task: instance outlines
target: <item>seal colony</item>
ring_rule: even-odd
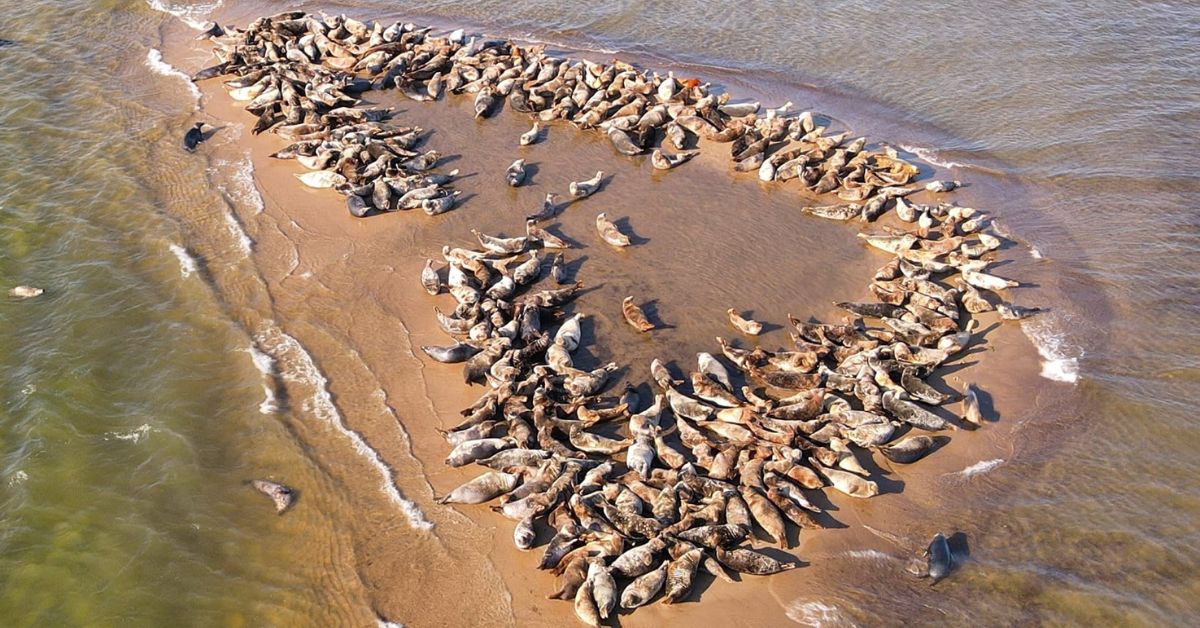
[[[872,222],[893,208],[899,225],[859,234],[861,241],[891,256],[868,287],[872,299],[836,303],[849,317],[829,324],[787,315],[793,346],[784,349],[744,348],[723,338],[680,380],[661,359],[649,364],[653,399],[643,399],[630,383],[618,395],[606,392],[621,367],[613,362],[588,371],[573,365],[587,315],[570,307],[584,284],[554,287],[543,282],[543,250],[570,246],[536,225],[563,210],[549,193],[540,212],[528,216],[525,237],[500,237],[472,230],[472,246],[442,248],[446,276],[428,260],[419,283],[429,295],[451,294],[454,310],[434,312],[451,345],[421,347],[433,361],[463,365],[464,382],[486,390],[445,433],[450,466],[479,465],[487,470],[440,498],[440,504],[484,504],[515,522],[514,544],[532,551],[540,529],[554,530],[538,565],[560,576],[553,598],[573,600],[578,618],[593,627],[616,612],[653,602],[676,603],[686,598],[700,569],[730,581],[729,571],[765,576],[798,567],[754,548],[762,540],[787,548],[789,525],[802,530],[824,527],[829,519],[805,494],[830,488],[860,499],[880,494],[861,457],[877,454],[892,464],[914,464],[947,440],[930,434],[984,423],[976,386],[966,385],[961,418],[939,408],[956,398],[925,381],[974,342],[981,314],[999,309],[1000,318],[1022,318],[1038,311],[1003,302],[999,295],[1019,284],[985,272],[1004,242],[981,211],[948,203],[916,204],[905,199],[914,193],[939,194],[958,188],[956,180],[914,184],[920,170],[889,147],[874,148],[844,132],[832,134],[809,112],[790,115],[790,104],[759,115],[759,103],[735,103],[696,80],[646,74],[620,61],[604,64],[548,56],[543,47],[466,38],[460,30],[440,38],[410,23],[383,24],[289,12],[256,20],[243,30],[214,27],[207,32],[220,63],[197,74],[195,80],[233,74],[225,86],[259,118],[253,132],[269,130],[294,143],[273,155],[304,165],[303,184],[342,192],[353,216],[420,207],[431,216],[452,209],[459,193],[449,188],[456,174],[432,174],[442,155],[418,150],[423,129],[382,124],[394,111],[360,106],[362,91],[395,88],[414,100],[437,100],[445,92],[474,94],[474,116],[486,119],[502,105],[534,117],[533,127],[513,144],[535,144],[554,119],[603,132],[621,155],[651,154],[652,166],[661,170],[677,168],[716,143],[728,143],[733,168],[769,181],[797,180],[811,196],[836,195],[838,202],[801,207],[805,213],[832,220]],[[631,296],[612,306],[640,333],[653,334],[656,326]],[[595,224],[600,238],[618,249],[635,245],[603,212]],[[603,172],[570,185],[570,202],[583,204],[605,186]],[[725,312],[733,329],[754,338],[763,327],[731,307]],[[521,159],[505,174],[505,184],[519,186],[525,177]],[[549,257],[552,281],[563,284],[562,255]]]

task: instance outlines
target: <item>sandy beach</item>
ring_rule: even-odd
[[[589,288],[570,309],[588,312],[579,366],[587,369],[611,360],[627,366],[613,390],[630,381],[647,392],[648,364],[654,358],[686,365],[697,351],[714,350],[714,336],[737,337],[722,313],[733,306],[769,324],[758,342],[767,349],[786,346],[786,314],[832,321],[842,319],[833,301],[866,299],[868,279],[887,258],[858,243],[859,223],[843,225],[800,214],[803,194],[728,170],[718,147],[676,171],[654,171],[647,156],[631,159],[616,154],[600,134],[553,123],[539,144],[519,148],[516,138],[530,126],[527,117],[505,109],[489,120],[473,121],[469,96],[450,96],[436,103],[412,102],[393,92],[370,92],[369,103],[398,108],[394,123],[428,129],[423,149],[433,148],[447,155],[438,170],[458,169],[465,202],[448,214],[432,217],[410,210],[355,220],[337,193],[304,188],[294,177],[299,165],[268,157],[287,143],[271,135],[250,136],[251,117],[230,100],[217,81],[206,81],[203,108],[231,160],[247,150],[263,208],[238,207],[237,219],[254,243],[250,255],[269,296],[269,318],[302,346],[323,378],[340,419],[377,455],[390,477],[356,459],[326,461],[357,478],[341,487],[353,512],[329,513],[354,529],[353,562],[377,614],[384,619],[412,625],[565,625],[575,621],[570,603],[544,599],[553,588],[553,575],[535,570],[541,552],[519,552],[511,543],[512,524],[483,506],[447,507],[433,501],[477,472],[442,465],[449,447],[436,430],[454,425],[482,389],[462,385],[459,368],[430,361],[416,348],[449,340],[436,326],[431,306],[448,304],[423,293],[417,279],[426,258],[439,258],[441,245],[470,246],[472,227],[491,234],[516,235],[547,191],[565,195],[567,184],[601,170],[608,174],[602,193],[569,206],[549,228],[575,245],[566,252],[570,274]],[[950,443],[916,465],[871,465],[884,494],[866,501],[827,491],[823,505],[840,527],[792,536],[790,551],[804,568],[729,585],[704,576],[685,605],[652,605],[618,619],[629,626],[696,621],[774,625],[826,612],[852,622],[855,612],[844,591],[874,586],[911,590],[912,607],[896,611],[932,620],[926,584],[903,571],[936,530],[971,531],[974,523],[954,516],[955,495],[997,489],[972,483],[970,469],[985,471],[1010,459],[1023,422],[1039,403],[1038,355],[1015,323],[1001,324],[994,314],[984,318],[984,339],[938,376],[945,391],[972,380],[988,393],[991,424],[980,430],[955,432]],[[665,327],[643,337],[621,321],[620,299],[634,294]],[[602,210],[634,235],[635,246],[619,251],[605,245],[596,235],[592,219]],[[187,72],[202,66],[204,46],[185,41],[167,50],[167,58]],[[1003,250],[1005,273],[1028,280],[1037,273],[1020,244]],[[503,170],[517,157],[532,165],[530,182],[516,190],[503,185]],[[312,397],[311,383],[284,379],[285,395],[293,404]],[[956,202],[986,207],[986,182],[954,195]],[[283,362],[296,358],[267,336],[262,349]],[[406,504],[380,498],[380,482],[393,481]],[[950,175],[923,163],[927,175]],[[802,103],[807,95],[798,91],[785,96]],[[867,527],[908,543],[903,547]],[[720,74],[700,77],[722,85]]]

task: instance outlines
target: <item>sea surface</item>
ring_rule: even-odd
[[[440,466],[425,467],[418,442],[427,431],[369,381],[373,347],[344,330],[370,322],[335,316],[336,302],[291,302],[314,262],[269,241],[304,237],[302,226],[269,215],[243,129],[225,127],[194,155],[181,151],[180,136],[213,104],[186,77],[206,59],[194,30],[211,17],[239,24],[285,7],[275,2],[136,0],[0,0],[0,625],[366,625],[382,621],[453,626],[450,610],[424,623],[417,615],[422,587],[443,584],[437,565],[482,564],[479,624],[518,623],[520,594],[482,554],[462,554],[481,539],[428,507]],[[621,56],[658,70],[681,68],[777,106],[785,99],[826,114],[852,131],[889,143],[974,186],[966,189],[1023,247],[1010,268],[1031,267],[1039,279],[1027,300],[1050,308],[1014,333],[1036,351],[1024,411],[999,418],[1013,428],[985,457],[949,470],[916,494],[942,496],[923,526],[907,526],[905,537],[918,545],[935,530],[966,530],[971,551],[962,568],[913,611],[889,580],[904,577],[893,556],[866,549],[839,555],[859,575],[821,591],[773,591],[787,620],[802,624],[892,624],[904,616],[957,624],[1194,625],[1200,613],[1200,428],[1195,407],[1200,398],[1200,157],[1200,4],[1193,2],[754,2],[355,1],[347,3],[298,2],[302,9],[455,27],[580,51],[597,60]],[[298,507],[281,517],[243,482],[266,477],[300,487]],[[382,546],[411,548],[412,560],[392,559],[394,580],[381,578],[374,558]],[[21,301],[6,295],[17,284],[44,288],[40,297]],[[407,606],[387,597],[389,585],[411,593]],[[442,242],[414,241],[434,252]]]

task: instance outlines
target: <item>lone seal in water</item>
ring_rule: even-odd
[[[271,498],[275,505],[277,513],[281,514],[291,507],[295,500],[297,495],[296,490],[281,484],[267,480],[252,480],[247,483],[258,491]]]
[[[194,151],[199,143],[205,140],[203,130],[204,122],[197,122],[185,135],[183,139],[183,147],[189,151]]]
[[[25,299],[36,297],[42,295],[45,291],[41,288],[23,285],[17,286],[9,290],[9,295],[16,298]]]

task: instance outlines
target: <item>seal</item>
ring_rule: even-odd
[[[671,154],[665,153],[660,149],[655,149],[651,155],[651,162],[653,167],[660,170],[669,170],[690,160],[699,154],[700,150],[683,151]]]
[[[453,345],[447,346],[422,346],[421,349],[429,356],[438,362],[447,363],[460,363],[465,361],[479,353],[482,349],[476,346],[460,342]]]
[[[481,504],[514,490],[520,479],[520,475],[494,471],[489,471],[459,486],[437,501],[441,504]]]
[[[574,609],[577,616],[584,624],[596,628],[600,626],[600,618],[599,611],[593,596],[593,583],[590,577],[587,577],[579,587],[576,592],[574,600]],[[592,575],[590,565],[588,571],[588,576]]]
[[[537,212],[526,216],[526,220],[538,222],[550,219],[557,215],[558,209],[555,202],[557,194],[551,193],[547,193],[543,201],[541,209]]]
[[[1011,303],[1002,302],[997,304],[996,308],[1003,320],[1021,320],[1034,315],[1042,311],[1042,308],[1036,307],[1027,307],[1021,306]]]
[[[602,180],[604,175],[603,171],[597,171],[594,177],[588,180],[575,182],[575,180],[569,184],[569,193],[572,198],[577,199],[585,198],[595,193],[601,186]]]
[[[927,574],[931,580],[931,584],[935,584],[949,575],[953,565],[953,556],[946,538],[940,531],[934,537],[923,554],[927,559]]]
[[[12,297],[20,299],[27,299],[37,297],[44,294],[44,289],[25,285],[22,285],[11,288],[7,293]]]
[[[703,549],[684,544],[679,546],[684,551],[670,562],[668,566],[663,603],[670,604],[680,601],[686,596],[693,583],[695,575],[704,555]]]
[[[506,171],[506,182],[511,187],[518,187],[524,182],[527,175],[524,159],[516,159],[509,167]]]
[[[952,191],[962,186],[962,183],[956,180],[937,180],[927,183],[925,186],[925,190],[933,193],[943,193]]]
[[[555,254],[551,266],[551,275],[555,282],[560,285],[566,284],[568,280],[564,266],[564,257],[560,254]]]
[[[658,567],[634,579],[622,592],[620,603],[621,607],[627,609],[633,609],[649,603],[661,590],[667,579],[669,561],[664,560]]]
[[[523,134],[519,137],[519,144],[522,146],[527,146],[537,142],[541,129],[540,125],[535,121],[531,129]]]
[[[570,244],[564,240],[537,226],[535,220],[526,220],[526,227],[527,235],[530,239],[541,243],[543,248],[566,249],[570,248]]]
[[[282,484],[267,480],[256,479],[246,482],[254,489],[270,498],[273,502],[275,506],[277,514],[282,514],[290,508],[294,503],[298,493],[293,489]]]
[[[716,550],[717,560],[723,565],[740,573],[755,575],[769,575],[796,568],[796,563],[784,563],[754,550],[743,548],[726,549],[719,546]]]
[[[615,224],[607,219],[606,213],[602,213],[598,214],[595,221],[597,229],[602,239],[609,244],[615,247],[621,248],[628,247],[631,243],[630,239],[617,228]]]
[[[203,142],[205,138],[203,130],[204,122],[197,122],[194,126],[185,133],[182,143],[185,150],[191,152],[195,150],[199,143]]]
[[[421,274],[421,284],[428,294],[435,296],[441,292],[442,287],[439,275],[433,268],[433,261],[428,258]]]
[[[890,461],[902,464],[910,464],[919,460],[929,454],[937,444],[932,437],[925,435],[911,435],[897,441],[878,447],[879,451]]]
[[[646,332],[654,329],[656,326],[648,320],[641,308],[634,304],[632,296],[627,296],[622,302],[622,314],[627,323],[639,332]]]
[[[762,332],[763,328],[761,323],[753,320],[744,318],[739,315],[734,308],[729,308],[726,313],[731,324],[742,332],[748,335],[755,336]]]
[[[983,426],[983,418],[978,397],[978,388],[972,383],[968,383],[965,388],[962,401],[963,407],[963,419],[968,422],[976,426]]]
[[[476,119],[489,117],[496,101],[492,87],[483,87],[477,94],[473,105]]]
[[[617,603],[617,587],[614,579],[609,570],[604,565],[603,560],[597,558],[592,560],[589,566],[588,579],[592,584],[592,593],[601,619],[607,619]]]

